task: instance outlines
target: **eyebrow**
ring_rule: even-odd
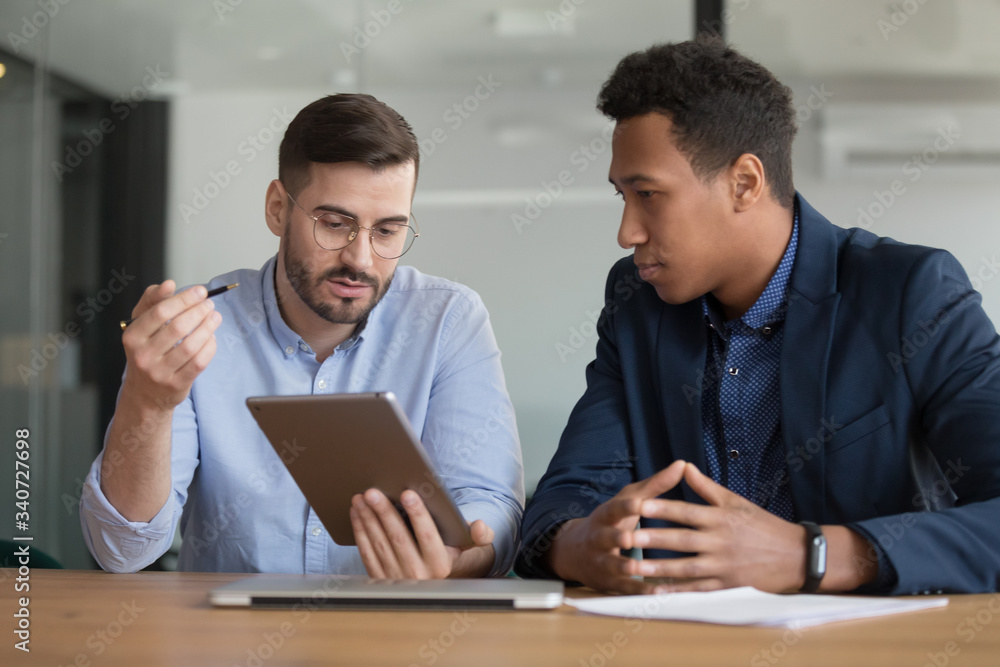
[[[634,174],[623,178],[622,181],[622,185],[633,185],[638,182],[656,183],[658,181],[654,178],[643,174]],[[613,179],[609,177],[609,183],[616,186],[618,186]]]
[[[359,221],[359,216],[339,206],[332,204],[324,204],[315,207],[313,211],[321,211],[335,213],[342,216],[347,217],[355,221]],[[373,224],[392,222],[407,224],[409,221],[409,216],[405,215],[396,215],[394,216],[389,216],[375,220]]]

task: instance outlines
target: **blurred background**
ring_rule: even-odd
[[[414,207],[422,237],[404,260],[424,271],[468,284],[482,294],[491,314],[519,424],[529,493],[542,475],[572,406],[584,389],[584,367],[592,359],[607,269],[626,252],[615,244],[621,205],[607,181],[609,124],[593,107],[598,89],[622,56],[655,43],[688,39],[698,30],[720,32],[736,47],[764,64],[793,89],[800,129],[794,155],[797,190],[834,223],[950,250],[963,262],[992,317],[1000,316],[1000,224],[1000,48],[999,0],[842,0],[836,3],[781,0],[363,0],[336,3],[324,0],[4,0],[0,10],[0,469],[0,539],[14,535],[14,441],[17,428],[31,431],[31,528],[37,546],[72,568],[93,567],[80,536],[77,508],[82,480],[99,448],[125,366],[118,327],[146,285],[169,277],[188,285],[240,267],[260,267],[278,248],[261,215],[266,187],[277,171],[277,149],[286,124],[302,106],[330,92],[370,92],[405,115],[421,142],[422,165]]]

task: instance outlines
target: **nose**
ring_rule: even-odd
[[[373,250],[371,244],[371,239],[369,230],[365,229],[360,229],[354,241],[340,251],[340,258],[342,263],[357,273],[365,272],[373,266]]]
[[[647,241],[648,237],[643,227],[632,212],[631,207],[626,203],[622,214],[622,218],[617,238],[618,244],[624,249],[630,249]]]

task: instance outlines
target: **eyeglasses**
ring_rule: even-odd
[[[362,229],[369,231],[371,246],[376,255],[384,259],[397,259],[408,251],[419,234],[418,230],[406,223],[394,222],[381,222],[369,227],[362,226],[350,216],[329,212],[314,216],[301,206],[289,193],[288,198],[314,221],[313,233],[315,242],[323,249],[333,251],[345,248],[355,240]],[[416,224],[415,218],[411,212],[409,220]]]

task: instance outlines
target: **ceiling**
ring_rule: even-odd
[[[140,83],[150,67],[170,74],[157,93],[167,97],[207,91],[265,88],[325,88],[340,90],[445,88],[490,71],[517,89],[595,89],[622,55],[654,42],[685,39],[693,32],[693,2],[686,0],[362,0],[339,2],[324,0],[176,0],[168,3],[145,0],[70,0],[50,18],[43,16],[37,0],[5,0],[0,6],[0,34],[31,35],[30,20],[49,25],[14,46],[30,58],[45,57],[53,70],[109,95],[121,95]],[[725,30],[732,42],[781,76],[830,77],[954,77],[971,79],[1000,78],[1000,42],[993,33],[1000,24],[1000,0],[905,1],[855,0],[804,2],[793,0],[728,0]],[[2,48],[13,48],[8,36]]]

